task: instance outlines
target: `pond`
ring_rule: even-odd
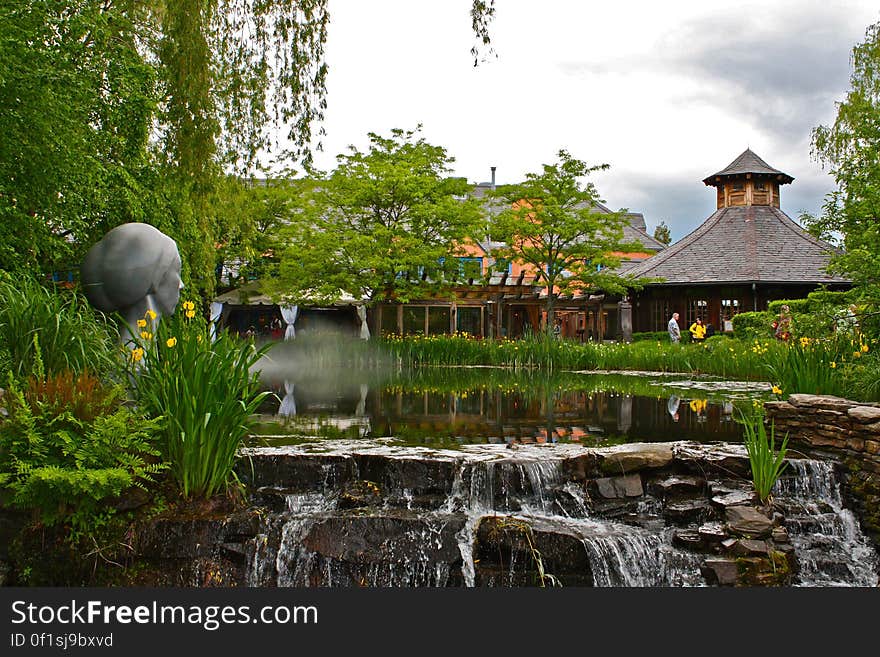
[[[294,444],[318,438],[387,438],[398,444],[453,448],[464,444],[487,443],[525,444],[576,443],[590,447],[632,442],[663,442],[677,440],[741,442],[742,430],[735,419],[745,407],[771,397],[769,384],[720,381],[716,379],[642,372],[561,372],[553,374],[482,367],[377,370],[331,368],[264,372],[263,384],[275,393],[263,405],[252,445]]]

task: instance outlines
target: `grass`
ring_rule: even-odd
[[[0,271],[0,368],[10,370],[17,379],[22,380],[35,373],[39,365],[48,376],[68,371],[78,373],[87,369],[100,375],[111,371],[116,367],[114,330],[105,320],[103,315],[94,311],[85,299],[73,292],[59,292],[43,286],[35,280],[26,278],[13,280]]]

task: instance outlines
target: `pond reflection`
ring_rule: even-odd
[[[471,443],[500,443],[515,444],[570,442],[594,446],[622,443],[684,440],[741,442],[742,429],[734,420],[738,408],[769,397],[767,387],[761,384],[730,385],[715,379],[694,379],[677,376],[570,373],[545,374],[490,368],[427,368],[384,375],[343,370],[263,382],[277,394],[263,406],[255,444],[287,444],[322,438],[390,438],[405,444],[448,447]]]

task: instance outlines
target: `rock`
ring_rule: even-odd
[[[868,406],[857,406],[847,410],[847,415],[854,420],[861,423],[870,423],[880,421],[880,408]]]
[[[739,506],[746,505],[754,501],[755,497],[754,493],[750,491],[731,491],[726,493],[713,496],[710,501],[716,506],[723,510],[731,506]]]
[[[672,476],[652,483],[649,487],[657,493],[665,497],[685,495],[690,495],[696,493],[702,493],[706,486],[706,481],[700,477],[694,476],[683,475],[681,476]]]
[[[723,543],[728,537],[728,536],[722,523],[718,522],[710,522],[702,524],[698,529],[698,532],[705,543],[716,546]]]
[[[802,394],[793,394],[788,397],[788,402],[796,407],[808,407],[812,409],[834,410],[844,412],[846,412],[857,403],[839,397]]]
[[[671,444],[665,443],[630,443],[607,448],[603,448],[599,453],[601,471],[610,474],[626,474],[649,468],[661,468],[669,465],[673,459],[673,450]]]
[[[767,556],[769,549],[768,545],[765,541],[750,539],[737,539],[731,549],[736,556]]]
[[[694,499],[668,504],[664,510],[664,517],[673,522],[680,524],[686,524],[700,522],[706,519],[710,511],[710,507],[707,500],[701,498],[699,499]]]
[[[673,534],[673,544],[690,550],[699,551],[704,548],[704,542],[699,532],[691,529],[677,529]]]
[[[724,586],[731,586],[736,584],[738,580],[739,570],[736,560],[728,558],[722,558],[707,558],[701,565],[701,572],[708,583]]]
[[[766,538],[770,537],[773,525],[772,521],[765,515],[759,512],[755,508],[748,506],[732,506],[725,509],[725,515],[727,522],[728,531],[732,534],[743,536],[747,538]]]
[[[381,491],[378,485],[374,482],[363,480],[358,480],[349,483],[345,486],[338,499],[338,505],[340,509],[349,509],[377,505],[381,502]]]
[[[771,533],[771,537],[774,542],[780,544],[786,544],[790,543],[790,538],[787,531],[784,527],[778,526],[774,527]]]
[[[616,477],[600,478],[595,480],[598,492],[603,497],[607,499],[615,498],[636,497],[643,495],[643,489],[640,475],[635,474],[626,476]]]

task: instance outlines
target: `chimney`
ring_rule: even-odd
[[[495,176],[496,168],[497,167],[493,166],[491,168],[491,189],[495,191],[496,185],[496,180]]]

